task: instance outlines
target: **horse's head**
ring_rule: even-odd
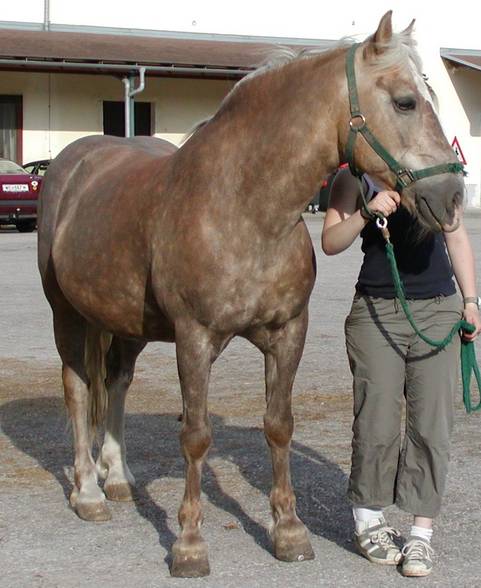
[[[411,36],[414,21],[403,33],[393,34],[390,11],[381,20],[376,32],[357,48],[348,51],[347,75],[352,78],[349,86],[357,87],[357,102],[355,89],[350,92],[351,112],[350,131],[345,139],[346,151],[352,153],[352,163],[358,171],[366,172],[381,184],[401,192],[402,202],[430,230],[449,230],[457,226],[458,212],[463,201],[464,184],[457,159],[442,130],[433,105],[433,96],[423,77],[419,57],[414,48],[414,42]],[[349,76],[349,54],[352,62],[351,72]],[[370,135],[374,137],[374,142],[368,143]]]

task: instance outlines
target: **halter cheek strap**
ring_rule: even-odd
[[[427,177],[445,173],[464,173],[464,167],[460,162],[440,164],[419,170],[414,170],[402,167],[379,141],[370,130],[360,108],[355,75],[355,52],[360,44],[356,43],[349,47],[346,58],[346,73],[349,95],[351,117],[349,123],[349,133],[345,153],[345,158],[353,175],[359,177],[363,174],[355,167],[354,154],[355,142],[359,133],[361,134],[374,151],[383,159],[389,168],[396,175],[396,182],[394,190],[401,193],[403,189],[420,179]]]

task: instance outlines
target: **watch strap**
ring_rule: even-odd
[[[374,216],[373,213],[368,212],[369,209],[366,210],[367,206],[366,209],[362,204],[359,210],[361,217],[369,221],[373,220]]]
[[[480,297],[478,296],[474,297],[464,297],[463,300],[464,305],[471,303],[476,304],[477,307],[480,308]]]

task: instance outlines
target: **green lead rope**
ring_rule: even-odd
[[[463,390],[463,400],[466,411],[470,413],[477,411],[481,409],[481,375],[476,358],[474,341],[466,341],[462,339],[461,344],[461,370]],[[386,242],[386,252],[392,274],[396,295],[409,322],[418,336],[428,344],[435,348],[442,349],[448,345],[460,329],[470,333],[476,329],[473,325],[464,320],[459,320],[452,328],[446,337],[441,340],[434,340],[428,337],[420,331],[415,323],[406,299],[404,288],[399,273],[394,253],[394,248],[388,237],[385,236]],[[480,396],[479,401],[477,405],[473,405],[471,394],[471,377],[474,372]]]

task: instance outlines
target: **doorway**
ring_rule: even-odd
[[[22,165],[22,137],[23,125],[22,96],[14,95],[0,95],[0,157],[10,160]]]

